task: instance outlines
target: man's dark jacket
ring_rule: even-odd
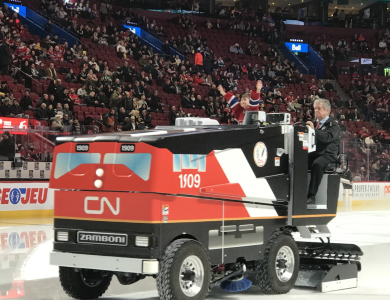
[[[341,130],[337,122],[334,118],[330,117],[325,123],[325,124],[318,129],[315,129],[316,139],[316,154],[323,155],[327,154],[331,155],[336,158],[339,153],[340,137]],[[314,123],[314,128],[316,128],[317,123],[318,122]]]

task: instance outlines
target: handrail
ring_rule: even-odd
[[[21,68],[16,66],[12,64],[13,67],[25,75],[31,78],[32,80],[41,85],[42,89],[43,92],[43,84],[34,78],[30,75],[24,72]],[[17,74],[16,72],[15,75]]]
[[[86,51],[92,52],[96,57],[96,52],[86,43],[85,43],[78,38],[78,37],[74,35],[74,33],[67,28],[62,25],[56,20],[48,16],[40,11],[36,11],[36,13],[37,13],[43,17],[48,20],[51,20],[54,25],[58,26],[58,27],[74,37],[78,43],[84,45],[84,46],[89,49]]]
[[[333,75],[329,70],[328,68],[326,71],[328,75],[330,75],[333,79],[334,80],[336,81],[337,84],[337,80],[335,76],[333,76]]]
[[[159,36],[150,31],[149,29],[144,26],[140,26],[138,23],[137,26],[138,27],[145,31],[152,36],[158,40],[164,43],[166,41]],[[184,60],[192,61],[188,59],[185,54],[178,50],[177,48],[170,45],[169,45],[173,50],[177,52],[183,56],[183,60],[186,61]],[[161,54],[164,56],[170,56],[172,55]],[[146,42],[151,45],[152,44],[145,40],[145,42]],[[126,24],[122,24],[122,26],[124,25],[128,25]],[[157,48],[156,46],[153,47]]]

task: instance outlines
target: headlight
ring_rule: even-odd
[[[69,238],[69,236],[68,232],[66,232],[58,231],[57,234],[57,241],[62,241],[67,242]]]
[[[141,247],[148,247],[149,245],[149,237],[140,236],[136,236],[135,243],[136,246]]]

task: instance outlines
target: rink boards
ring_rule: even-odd
[[[52,217],[54,206],[54,190],[49,188],[49,182],[39,181],[35,182],[31,181],[9,181],[0,183],[0,219],[29,218]],[[368,210],[380,208],[390,208],[390,182],[357,182],[353,184],[352,192],[352,208],[355,210]],[[342,207],[343,194],[344,192],[342,184],[340,188],[339,203],[340,207]]]

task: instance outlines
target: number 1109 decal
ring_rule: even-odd
[[[182,174],[178,176],[180,180],[180,188],[184,188],[188,187],[189,188],[194,188],[192,187],[198,188],[200,185],[201,179],[199,174],[194,174],[196,175],[190,174]]]

